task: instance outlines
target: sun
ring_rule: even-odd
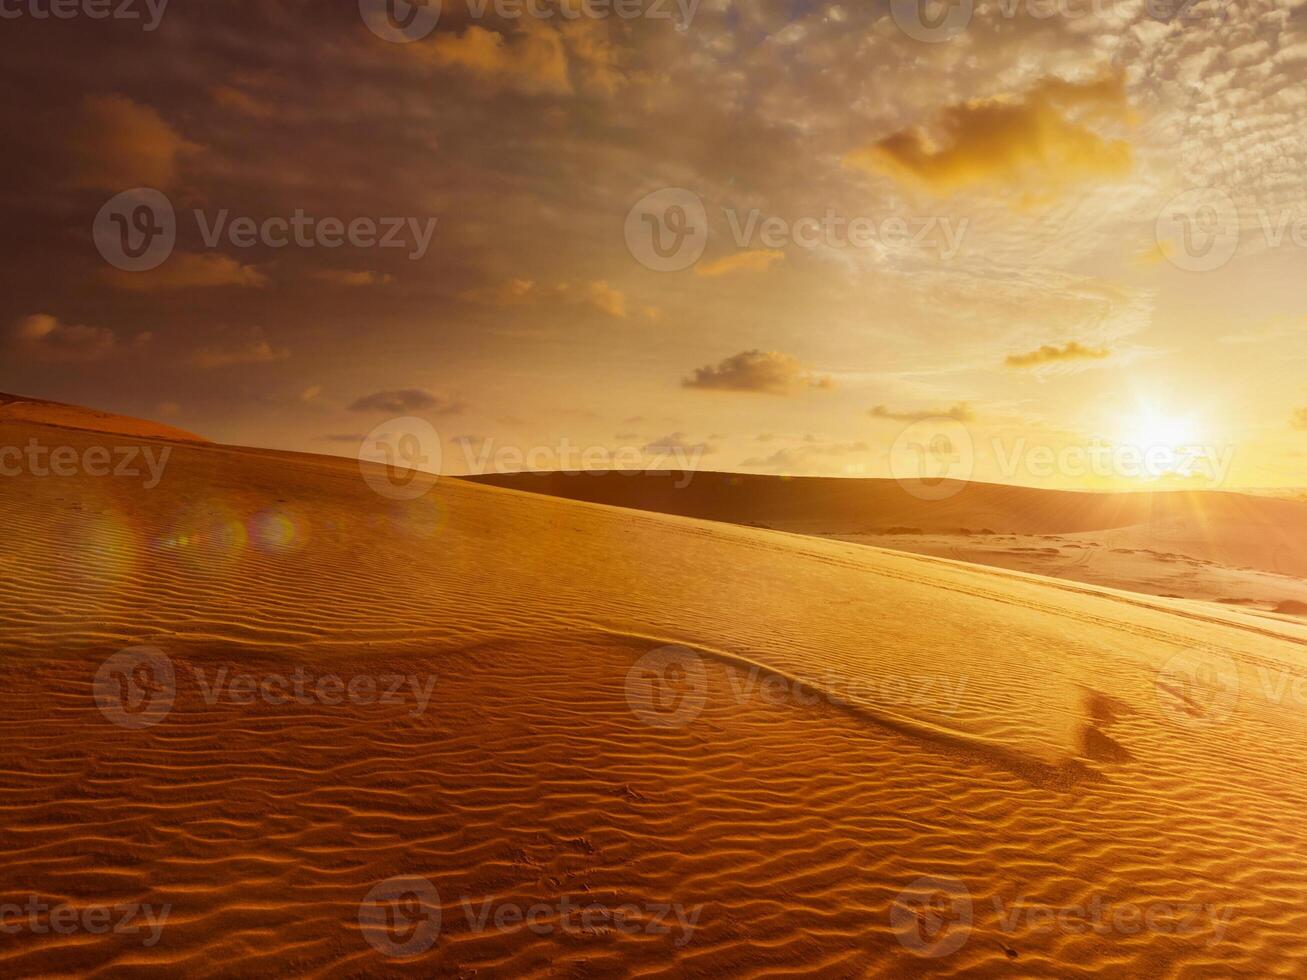
[[[1157,479],[1169,476],[1190,476],[1199,457],[1199,427],[1194,417],[1170,413],[1145,402],[1134,415],[1125,420],[1117,445],[1138,453],[1141,458],[1140,478]]]

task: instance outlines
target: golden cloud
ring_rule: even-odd
[[[14,347],[24,354],[37,360],[50,362],[95,360],[111,352],[115,345],[115,335],[106,328],[63,323],[51,314],[40,313],[25,317],[14,326],[11,337]]]
[[[941,195],[976,184],[1022,190],[1027,201],[1067,184],[1094,178],[1123,176],[1131,170],[1131,148],[1125,140],[1103,137],[1091,126],[1127,123],[1131,118],[1122,76],[1117,74],[1083,84],[1049,77],[1021,95],[971,101],[946,108],[931,128],[908,128],[846,155],[844,165],[882,174]]]
[[[763,351],[754,349],[728,357],[717,364],[696,368],[693,376],[682,380],[683,387],[714,390],[778,394],[791,394],[803,388],[833,389],[834,385],[830,378],[815,376],[795,357],[778,351]]]
[[[551,286],[539,284],[532,280],[515,278],[496,286],[467,290],[460,294],[463,300],[487,305],[507,307],[557,300],[586,305],[612,316],[622,318],[627,315],[626,295],[605,280],[568,280]],[[657,310],[645,307],[644,315],[656,320]]]
[[[783,251],[772,249],[753,249],[738,252],[696,267],[695,274],[701,277],[715,277],[738,271],[765,271],[773,263],[784,258]]]
[[[1082,360],[1101,360],[1110,357],[1112,352],[1104,348],[1089,348],[1076,341],[1071,341],[1062,347],[1044,345],[1033,351],[1019,354],[1010,354],[1005,359],[1006,366],[1013,368],[1026,368],[1052,363]]]
[[[474,25],[467,26],[462,34],[440,33],[428,44],[412,45],[418,52],[427,52],[440,65],[464,69],[491,78],[503,79],[530,90],[556,94],[567,94],[573,91],[568,71],[568,61],[561,34],[528,18],[523,23],[529,28],[509,36]]]
[[[242,264],[232,258],[214,253],[182,253],[172,257],[157,269],[142,273],[107,270],[103,275],[111,284],[126,291],[145,292],[224,286],[261,287],[268,284],[268,278],[256,268]]]
[[[274,348],[265,339],[255,339],[241,345],[232,347],[207,347],[200,350],[192,357],[192,362],[195,366],[206,369],[213,369],[241,365],[276,363],[288,359],[290,354],[286,348]]]
[[[390,284],[395,281],[394,277],[388,274],[383,274],[368,270],[323,269],[311,273],[312,278],[332,284],[351,287],[355,287]]]
[[[73,177],[74,186],[117,191],[138,186],[166,189],[177,184],[180,160],[202,148],[185,139],[163,120],[155,110],[120,94],[88,95],[81,103],[79,123],[70,143],[76,167]]]

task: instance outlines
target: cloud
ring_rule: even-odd
[[[192,356],[191,363],[203,369],[218,369],[232,366],[275,363],[288,359],[291,353],[285,348],[274,348],[265,339],[255,338],[246,343],[229,347],[210,346],[201,349]]]
[[[702,277],[715,277],[738,271],[766,271],[771,264],[784,258],[783,251],[772,249],[753,249],[739,252],[695,267],[695,275]]]
[[[696,455],[705,455],[717,452],[717,448],[705,442],[691,443],[686,433],[682,432],[674,432],[654,440],[642,447],[642,453],[664,455],[692,453]]]
[[[1044,345],[1030,352],[1008,355],[1005,359],[1006,366],[1013,368],[1024,368],[1053,363],[1081,360],[1101,360],[1110,357],[1112,352],[1105,348],[1088,348],[1076,341],[1071,341],[1061,347]]]
[[[527,17],[523,23],[528,29],[506,35],[474,25],[467,26],[462,34],[441,33],[428,42],[412,48],[443,66],[458,68],[488,79],[499,80],[533,93],[567,94],[572,91],[562,33]]]
[[[106,356],[115,348],[115,335],[107,328],[63,323],[50,314],[40,313],[25,317],[15,324],[11,333],[12,344],[20,352],[34,359],[47,362],[90,361]]]
[[[311,272],[311,277],[317,280],[341,286],[356,287],[391,284],[395,282],[394,276],[369,270],[323,269]]]
[[[716,365],[696,368],[693,377],[682,379],[683,387],[711,390],[781,394],[790,394],[803,388],[831,389],[834,385],[830,378],[813,376],[794,356],[775,351],[763,351],[755,349],[739,353],[723,360]]]
[[[120,94],[87,95],[81,103],[78,124],[71,139],[71,148],[75,162],[74,183],[78,187],[120,191],[139,186],[167,189],[178,182],[180,164],[185,157],[199,151],[201,147],[185,139],[163,120],[156,110]]]
[[[869,415],[876,418],[905,422],[916,422],[936,418],[947,418],[962,422],[974,421],[975,414],[967,403],[958,403],[948,409],[911,411],[894,411],[883,405],[877,405],[868,411]]]
[[[1105,138],[1091,128],[1091,124],[1124,123],[1131,119],[1122,76],[1118,74],[1081,84],[1047,77],[1020,95],[970,101],[945,108],[931,128],[914,127],[898,131],[869,146],[846,154],[844,163],[943,195],[973,185],[996,185],[1021,192],[1023,201],[1037,200],[1051,189],[1097,177],[1117,178],[1128,173],[1132,165],[1131,147],[1125,140]]]
[[[1295,429],[1302,431],[1307,431],[1307,407],[1295,410],[1290,420],[1290,425]]]
[[[611,18],[566,17],[549,20],[538,17],[526,17],[515,20],[512,31],[504,33],[469,23],[461,33],[443,32],[423,43],[410,46],[415,55],[439,66],[474,74],[486,82],[534,95],[573,95],[578,89],[601,95],[613,95],[625,79],[621,66],[623,52],[615,41]]]
[[[114,269],[105,271],[105,279],[119,289],[135,292],[167,291],[191,288],[207,288],[227,286],[258,288],[269,284],[269,278],[253,266],[243,265],[234,259],[217,253],[182,253],[173,256],[157,269],[140,273],[126,272]]]
[[[273,106],[232,85],[217,85],[210,88],[210,94],[216,106],[256,119],[268,119],[276,114]]]
[[[559,295],[571,301],[583,303],[615,317],[626,317],[626,298],[622,292],[610,286],[605,280],[583,282],[574,281],[560,284],[556,289]]]
[[[609,315],[624,318],[627,314],[626,295],[604,280],[570,280],[551,285],[543,285],[527,279],[513,278],[495,286],[463,291],[460,297],[467,301],[501,307],[509,307],[553,301],[559,301],[590,306]],[[645,308],[645,315],[652,313],[656,319],[656,311]]]
[[[366,412],[386,412],[394,414],[409,412],[420,412],[439,415],[461,413],[465,407],[463,403],[444,395],[430,392],[424,389],[399,389],[380,391],[357,399],[349,407],[349,411]]]

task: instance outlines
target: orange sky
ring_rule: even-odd
[[[898,3],[641,4],[642,16],[605,16],[611,6],[535,5],[550,18],[446,1],[430,31],[404,44],[377,36],[355,4],[243,0],[166,6],[152,31],[128,20],[6,19],[3,191],[7,243],[0,294],[0,389],[154,417],[223,441],[351,455],[363,434],[393,415],[421,415],[440,433],[446,469],[567,463],[564,453],[590,451],[589,465],[677,465],[767,473],[889,476],[895,447],[935,425],[964,438],[975,478],[1053,486],[1139,486],[1120,449],[1165,449],[1145,482],[1187,474],[1207,486],[1300,486],[1307,434],[1301,270],[1307,255],[1303,176],[1307,17],[1299,3],[1061,3],[976,2],[967,23],[947,37],[923,41]],[[172,208],[176,243],[154,268],[131,272],[104,255],[117,194],[146,186]],[[1193,477],[1191,462],[1211,456],[1217,470]]]

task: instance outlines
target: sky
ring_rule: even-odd
[[[441,445],[444,471],[622,465],[801,475],[882,476],[961,461],[974,479],[1061,487],[1302,486],[1307,450],[1307,310],[1300,287],[1307,260],[1307,13],[1299,3],[1073,0],[807,2],[447,0],[438,8],[268,0],[192,3],[80,0],[3,0],[0,303],[0,390],[156,419],[222,442],[347,456],[394,417],[422,418]]]

